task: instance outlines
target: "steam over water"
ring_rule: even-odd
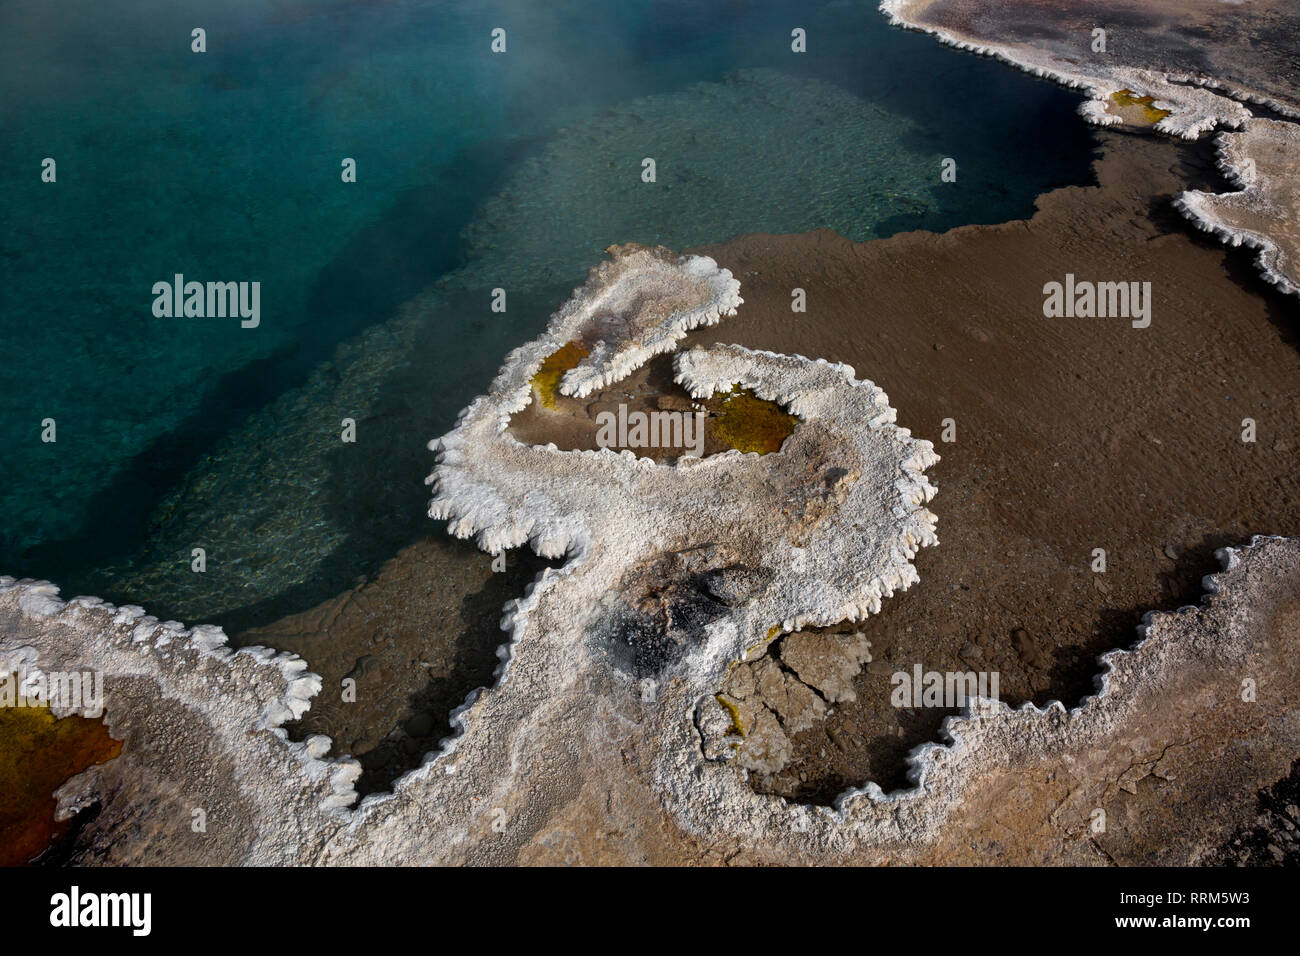
[[[749,233],[834,229],[856,240],[1028,215],[1038,192],[1088,178],[1089,139],[1070,93],[886,25],[873,3],[525,2],[82,0],[9,0],[0,9],[0,187],[4,192],[0,246],[0,573],[50,578],[65,588],[199,621],[253,623],[314,604],[436,526],[424,516],[431,456],[424,447],[489,380],[507,350],[531,336],[612,241],[658,242],[679,249]],[[239,317],[155,317],[153,286],[180,273],[190,282],[260,282],[260,325],[242,329]],[[956,159],[958,182],[940,182],[943,159]],[[491,312],[492,289],[507,289],[507,312]],[[791,52],[793,28],[807,30],[807,53]],[[356,444],[340,442],[342,419],[356,420]],[[506,53],[491,52],[491,31],[506,29]],[[191,52],[193,28],[206,30],[206,53]],[[341,181],[343,159],[356,160],[356,183]],[[207,571],[190,570],[195,547],[205,548]],[[45,158],[56,160],[56,182],[41,181]],[[655,182],[642,182],[644,158],[655,159]],[[58,441],[41,441],[50,418]]]

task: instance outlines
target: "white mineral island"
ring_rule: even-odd
[[[105,720],[122,753],[72,778],[56,794],[61,817],[100,804],[81,834],[78,862],[215,864],[783,862],[1100,862],[1091,828],[1098,807],[1148,812],[1130,799],[1148,776],[1186,781],[1161,799],[1185,812],[1162,816],[1169,862],[1189,862],[1217,841],[1205,817],[1240,818],[1216,768],[1229,752],[1269,782],[1297,746],[1297,618],[1292,594],[1300,574],[1300,547],[1276,537],[1227,551],[1204,606],[1149,616],[1135,648],[1109,654],[1096,693],[1077,708],[1009,706],[976,694],[944,725],[948,744],[927,743],[911,753],[911,786],[888,794],[866,780],[824,808],[755,792],[748,775],[784,762],[792,735],[853,694],[852,678],[872,656],[851,623],[888,610],[891,596],[917,582],[916,552],[938,543],[926,469],[938,460],[931,445],[900,428],[885,393],[845,365],[723,344],[681,348],[687,334],[741,309],[740,282],[712,259],[631,245],[613,247],[538,338],[512,351],[494,382],[436,442],[430,515],[490,553],[525,547],[559,562],[505,607],[496,678],[452,713],[452,734],[388,792],[357,799],[358,763],[321,735],[294,742],[284,726],[306,713],[323,687],[301,658],[263,648],[232,649],[217,627],[187,627],[88,597],[62,601],[54,584],[0,578],[0,670],[102,671]],[[729,404],[725,418],[710,418],[712,452],[657,460],[623,448],[568,449],[516,439],[511,419],[536,403],[551,408],[617,386],[650,361],[670,361],[679,405]],[[1269,675],[1248,705],[1240,692],[1243,674]]]

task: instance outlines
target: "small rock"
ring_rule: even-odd
[[[1024,662],[1030,666],[1038,666],[1042,659],[1042,655],[1035,640],[1025,628],[1017,628],[1012,631],[1012,641],[1015,648]]]
[[[895,670],[895,666],[884,660],[873,660],[867,664],[865,669],[869,675],[876,678],[891,676]]]
[[[692,402],[688,397],[676,395],[662,395],[657,398],[657,405],[660,410],[679,411],[692,411]]]
[[[374,655],[364,655],[355,661],[353,667],[345,676],[346,678],[359,679],[363,677],[379,660],[378,656]]]

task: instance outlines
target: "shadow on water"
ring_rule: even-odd
[[[307,311],[297,323],[305,333],[280,350],[224,376],[212,386],[194,413],[139,454],[88,505],[86,523],[66,539],[43,542],[12,554],[0,541],[0,567],[17,576],[52,577],[69,593],[100,593],[109,600],[129,597],[102,593],[88,587],[99,580],[96,570],[130,558],[144,546],[153,530],[151,518],[159,501],[205,459],[225,436],[282,394],[302,385],[341,343],[395,314],[401,304],[462,263],[461,229],[472,219],[478,197],[491,192],[503,172],[534,146],[533,140],[485,144],[463,151],[452,165],[437,173],[432,183],[407,190],[373,223],[356,233],[337,257],[322,270],[309,293]],[[163,596],[133,596],[135,601]]]
[[[213,383],[197,411],[134,458],[87,504],[85,520],[73,535],[25,548],[0,540],[0,566],[10,573],[54,578],[70,593],[97,593],[110,600],[147,603],[153,613],[166,614],[180,597],[166,594],[115,594],[99,569],[126,564],[155,540],[158,503],[180,487],[248,417],[308,380],[341,343],[391,317],[402,303],[463,262],[462,229],[472,220],[479,198],[493,194],[506,173],[537,145],[534,139],[519,137],[466,148],[449,167],[434,172],[431,184],[407,191],[373,224],[355,234],[311,289],[298,341]],[[878,235],[1027,215],[1036,191],[1066,182],[1090,181],[1090,133],[1075,112],[1078,95],[1062,90],[1026,98],[1025,75],[941,47],[931,39],[888,28],[873,12],[863,20],[851,16],[853,29],[826,31],[826,52],[792,64],[785,37],[777,44],[768,20],[751,25],[752,40],[720,51],[717,72],[759,63],[821,77],[916,123],[905,137],[931,156],[957,144],[979,141],[979,149],[961,150],[962,189],[935,188],[936,208],[901,214],[878,224]],[[325,492],[327,520],[346,537],[306,584],[220,616],[227,628],[247,627],[306,607],[336,593],[422,535],[439,531],[426,517],[427,489],[422,482],[432,463],[425,438],[445,432],[467,397],[483,391],[483,368],[447,368],[437,362],[449,332],[445,322],[421,332],[409,367],[394,369],[365,422],[365,455],[329,454]],[[448,306],[459,334],[488,342],[493,363],[526,336],[512,292],[512,339],[508,341],[468,319],[482,311]],[[1041,182],[1024,182],[1004,173],[1008,140],[1021,140],[1043,160],[1033,166]],[[538,327],[573,287],[567,283],[526,306],[527,322]],[[669,24],[641,41],[646,56],[700,27]]]
[[[1040,104],[1028,120],[1025,115],[1011,115],[1005,108],[981,115],[981,125],[1003,130],[1009,139],[1032,133],[1032,149],[1043,158],[1032,184],[1007,177],[1000,154],[972,155],[959,149],[963,138],[980,136],[980,131],[963,129],[969,118],[955,122],[945,144],[936,143],[933,132],[912,128],[900,138],[903,143],[920,154],[929,151],[953,152],[957,165],[957,182],[944,184],[936,168],[931,208],[912,213],[902,213],[880,221],[875,230],[882,237],[920,229],[940,232],[964,225],[999,223],[1021,218],[1028,219],[1034,214],[1037,195],[1062,187],[1096,185],[1094,165],[1097,143],[1093,130],[1074,112],[1080,98],[1069,91],[1061,90],[1047,102]]]
[[[863,36],[847,39],[850,54],[834,51],[810,59],[803,73],[838,86],[912,123],[899,137],[905,155],[952,157],[957,163],[958,181],[944,184],[936,166],[930,208],[896,215],[877,223],[875,233],[881,237],[918,229],[942,231],[961,225],[999,222],[1032,216],[1036,195],[1062,186],[1095,184],[1092,162],[1095,139],[1092,129],[1077,112],[1082,96],[1045,78],[1033,77],[988,58],[954,51],[918,33],[871,24]],[[1035,161],[1008,167],[1007,143],[1018,143]],[[1027,83],[1037,87],[1036,95],[1027,96]]]
[[[448,718],[453,710],[465,703],[473,689],[490,687],[500,663],[497,650],[511,639],[498,625],[503,606],[520,596],[545,568],[559,568],[565,560],[545,560],[525,548],[513,551],[505,573],[493,574],[481,590],[465,596],[460,605],[461,632],[454,643],[454,658],[448,663],[446,676],[431,679],[424,687],[408,696],[406,715],[373,749],[355,755],[364,769],[355,786],[361,796],[392,790],[395,780],[422,765],[427,754],[437,752],[441,741],[454,733]],[[307,736],[297,727],[289,728],[294,740]]]
[[[236,633],[312,607],[354,585],[360,575],[370,574],[404,548],[427,536],[445,534],[446,523],[428,518],[429,487],[423,481],[436,463],[426,441],[451,429],[467,395],[482,393],[487,382],[479,368],[449,368],[442,357],[446,331],[432,322],[421,329],[410,352],[410,362],[386,380],[368,417],[358,422],[358,434],[365,434],[365,454],[355,454],[350,446],[339,445],[326,458],[325,518],[345,539],[314,569],[310,579],[264,600],[220,614],[220,623],[230,633]],[[572,282],[544,289],[514,292],[510,300],[511,324],[525,340],[540,331],[555,306],[572,292]],[[491,320],[482,308],[482,296],[474,292],[472,303],[452,304],[449,310],[459,314],[464,334],[473,337]],[[480,553],[471,541],[460,542],[466,553]]]

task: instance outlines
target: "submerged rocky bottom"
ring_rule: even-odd
[[[1261,543],[1255,580],[1241,593],[1226,591],[1205,615],[1168,615],[1161,626],[1183,636],[1157,643],[1134,661],[1178,649],[1161,667],[1141,668],[1123,720],[1091,701],[1075,716],[1054,708],[1024,716],[1028,743],[1058,731],[1084,749],[1068,812],[1044,828],[1038,801],[1061,807],[1063,783],[1021,794],[1011,831],[961,843],[1005,799],[1006,766],[1036,767],[1046,780],[1057,774],[1033,748],[988,752],[965,744],[940,772],[941,750],[905,762],[912,745],[938,738],[945,710],[879,707],[890,674],[921,663],[928,671],[997,669],[1003,701],[1081,700],[1090,691],[1098,651],[1129,644],[1144,610],[1195,602],[1214,548],[1262,531],[1294,534],[1298,496],[1287,462],[1295,443],[1297,360],[1278,300],[1250,285],[1249,264],[1213,245],[1190,238],[1155,204],[1135,212],[1129,198],[1136,182],[1152,196],[1170,195],[1182,180],[1214,176],[1193,149],[1170,172],[1164,144],[1106,136],[1100,187],[1050,194],[1032,222],[854,246],[825,236],[748,239],[710,252],[745,276],[746,303],[721,336],[776,350],[791,333],[784,315],[793,274],[808,284],[817,319],[798,328],[800,352],[850,358],[890,390],[906,423],[938,436],[944,417],[956,418],[957,442],[938,442],[944,545],[919,556],[920,585],[885,601],[884,612],[837,631],[871,643],[872,658],[850,677],[855,699],[826,700],[826,717],[792,733],[790,758],[779,772],[749,782],[770,793],[825,803],[868,780],[906,786],[905,771],[929,766],[926,806],[944,806],[955,835],[927,838],[927,860],[1181,862],[1211,859],[1224,844],[1252,845],[1257,836],[1235,833],[1254,812],[1255,794],[1286,776],[1297,745],[1277,723],[1292,707],[1283,660],[1294,632],[1295,581],[1283,543]],[[632,836],[658,802],[629,782],[660,779],[637,737],[650,719],[639,674],[634,693],[599,684],[584,691],[604,698],[602,732],[622,741],[623,770],[602,766],[585,786],[564,781],[587,744],[565,739],[538,785],[500,806],[511,839],[482,845],[483,859],[610,860],[625,852],[666,860],[740,853],[755,859],[838,858],[864,860],[899,851],[887,832],[856,815],[880,796],[850,800],[849,830],[877,834],[863,844],[842,842],[816,813],[755,825],[755,838],[703,848],[716,821],[700,814],[693,789],[659,791],[676,820],[671,830]],[[1065,264],[1026,255],[1060,229],[1082,237],[1099,265],[1121,256],[1135,270],[1160,275],[1150,329],[993,319],[1035,310],[1041,285]],[[360,632],[383,633],[403,618],[401,590],[350,613],[368,622]],[[935,273],[911,293],[883,282],[922,247]],[[582,824],[612,793],[628,802],[603,824],[604,842],[593,844]],[[1256,709],[1233,712],[1242,675],[1266,675]],[[1022,284],[997,281],[993,264],[1033,260]],[[1242,408],[1253,410],[1261,441],[1241,443]],[[1196,739],[1176,735],[1190,707],[1207,731]],[[947,282],[959,282],[980,306],[956,310]],[[108,838],[118,808],[85,832],[89,843]],[[487,580],[486,555],[463,586],[472,594]],[[1092,570],[1092,545],[1106,544],[1108,570]],[[1220,665],[1195,656],[1234,649],[1242,653]],[[400,637],[375,656],[413,655]],[[440,563],[456,553],[424,550],[410,559]],[[1108,810],[1109,830],[1089,829],[1095,809]],[[1145,388],[1151,367],[1163,370],[1159,393]],[[979,713],[966,731],[1008,719]],[[383,718],[403,727],[411,719],[398,708]],[[559,685],[529,682],[539,695],[557,694]],[[1205,399],[1206,380],[1219,381],[1221,397]],[[783,664],[787,635],[770,645]],[[901,319],[917,313],[934,317],[927,325]],[[364,819],[383,819],[388,812],[372,805]],[[1115,824],[1116,809],[1142,826]],[[685,347],[716,336],[697,330]],[[821,262],[811,283],[805,262]],[[731,715],[720,710],[724,742]]]

